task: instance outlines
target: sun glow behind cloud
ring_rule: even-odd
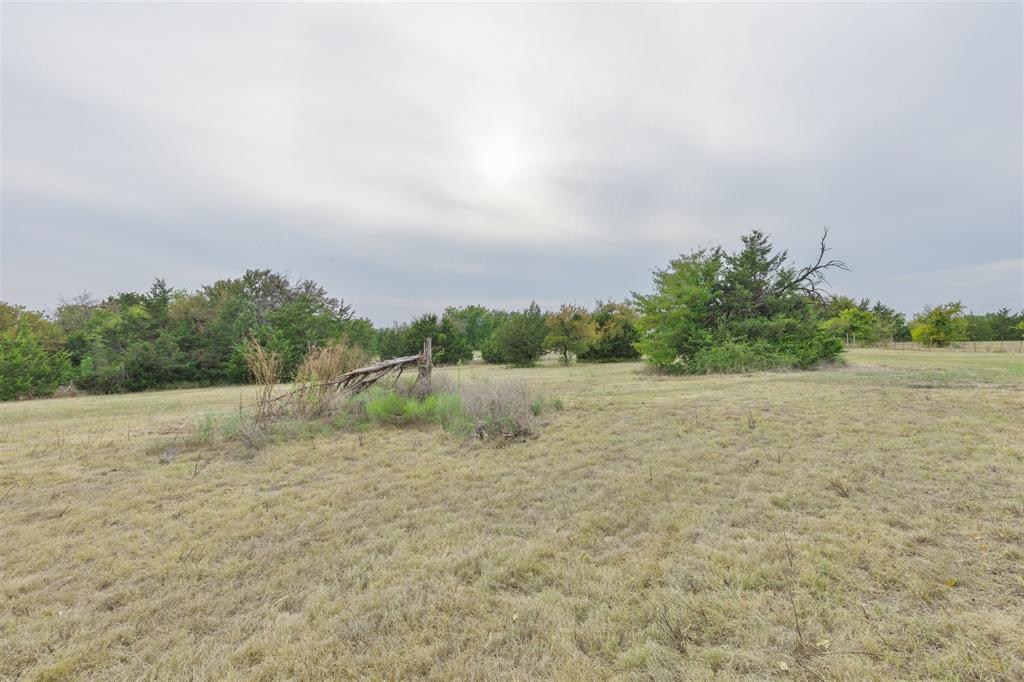
[[[517,179],[522,177],[526,161],[521,143],[514,135],[507,132],[498,132],[487,137],[481,144],[478,159],[478,167],[481,174],[488,184],[499,189],[507,188]]]

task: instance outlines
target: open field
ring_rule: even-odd
[[[176,430],[208,413],[237,411],[250,389],[226,388],[1,404],[0,412],[0,679],[657,679],[1024,679],[1024,359],[1021,355],[862,350],[849,352],[847,368],[816,372],[664,379],[643,372],[640,363],[515,370],[478,366],[461,370],[461,381],[515,377],[564,402],[566,410],[547,415],[540,438],[504,447],[456,438],[437,428],[312,434],[254,453],[208,446],[161,465],[159,451]]]

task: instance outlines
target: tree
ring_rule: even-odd
[[[412,322],[404,332],[402,347],[402,355],[413,355],[420,352],[427,337],[432,337],[432,352],[433,362],[440,365],[447,364],[454,364],[472,359],[472,351],[464,335],[453,319],[446,315],[440,321],[435,313],[429,313],[421,316]]]
[[[1016,337],[1016,327],[1019,318],[1011,313],[1011,309],[1003,307],[995,313],[991,313],[985,316],[990,319],[990,324],[991,334],[988,340],[1009,340]]]
[[[865,311],[870,310],[870,300],[865,298],[858,301],[848,296],[842,295],[830,295],[816,302],[820,317],[826,319],[830,319],[838,316],[846,309],[853,308]]]
[[[280,354],[282,364],[281,371],[283,377],[291,378],[294,372],[311,347],[318,346],[323,347],[343,337],[344,320],[340,318],[335,307],[320,297],[302,294],[267,311],[265,315],[265,323],[254,330],[253,335],[268,348]]]
[[[70,380],[72,372],[70,361],[66,352],[62,351],[48,352],[29,326],[25,325],[17,329],[9,329],[0,333],[0,400],[7,400],[51,395],[62,384]]]
[[[146,297],[145,304],[150,314],[151,319],[161,326],[166,323],[168,309],[174,292],[167,285],[165,280],[157,277],[151,286]]]
[[[713,343],[716,297],[723,265],[723,252],[719,249],[710,250],[702,249],[671,260],[667,269],[654,271],[655,292],[650,295],[634,294],[634,302],[639,312],[640,338],[635,346],[655,366],[668,371],[682,371],[685,360]]]
[[[436,339],[436,344],[433,348],[433,360],[438,364],[456,364],[460,362],[470,362],[473,358],[473,349],[466,334],[458,320],[447,313],[443,315]]]
[[[636,311],[627,303],[609,302],[598,301],[592,316],[596,326],[597,336],[589,348],[577,355],[580,360],[595,361],[605,361],[635,359],[640,355],[634,344],[639,340],[639,318]]]
[[[434,341],[435,347],[432,352],[437,353],[438,339],[440,328],[440,323],[436,314],[432,313],[427,313],[415,319],[408,326],[404,335],[401,355],[405,356],[417,354],[422,350],[425,339],[430,336]]]
[[[967,339],[968,325],[963,313],[964,305],[958,301],[926,308],[914,317],[910,324],[911,337],[915,342],[942,346]]]
[[[444,317],[451,318],[453,323],[457,326],[464,335],[471,350],[481,350],[484,344],[490,339],[496,326],[504,316],[498,311],[492,311],[478,305],[470,305],[460,308],[450,307],[445,310]]]
[[[597,338],[596,327],[591,316],[587,310],[575,305],[562,305],[558,312],[547,314],[545,321],[547,333],[542,344],[545,349],[557,352],[561,357],[563,365],[567,366],[570,362],[570,355],[578,355],[586,350]]]
[[[511,313],[508,317],[495,331],[490,341],[484,345],[483,352],[484,359],[489,362],[507,363],[519,366],[533,366],[542,354],[544,342],[547,332],[544,314],[534,301],[525,311]]]
[[[45,350],[52,352],[62,348],[66,341],[66,336],[61,327],[53,322],[47,315],[41,312],[29,310],[23,307],[0,302],[0,333],[10,333],[14,334],[23,329],[35,337]]]
[[[882,333],[882,324],[878,317],[871,312],[858,308],[846,308],[836,316],[823,323],[823,328],[838,337],[861,342],[865,344],[877,343]]]
[[[898,341],[909,340],[910,336],[904,315],[879,301],[872,305],[870,299],[864,297],[858,301],[850,297],[838,295],[839,296],[829,296],[816,303],[819,316],[831,323],[827,330],[840,336],[844,336],[848,333],[852,336],[855,332],[857,340],[869,340],[873,342],[882,338],[890,338]],[[858,315],[858,322],[853,322],[853,327],[861,327],[851,330],[849,326],[850,318],[857,313],[846,313],[847,319],[837,320],[848,309],[869,313],[873,316],[876,327],[873,331],[864,328],[867,318]]]
[[[357,318],[353,317],[342,322],[342,334],[347,338],[350,343],[363,349],[372,356],[379,352],[377,344],[378,339],[376,330],[375,330],[371,321],[365,318]]]
[[[376,331],[376,337],[377,349],[380,359],[389,359],[402,356],[405,350],[405,337],[408,325],[401,325],[396,322],[392,326],[379,328]]]
[[[731,255],[720,248],[699,250],[671,261],[667,269],[654,272],[655,292],[650,295],[634,294],[634,302],[640,314],[641,335],[636,345],[651,363],[663,370],[673,372],[733,371],[781,366],[806,367],[835,357],[843,350],[840,343],[819,328],[818,306],[826,298],[822,289],[828,269],[847,269],[843,262],[824,258],[828,250],[823,236],[815,263],[800,269],[787,265],[787,251],[776,252],[765,234],[755,230],[742,238],[743,249]]]
[[[878,300],[871,309],[871,313],[878,319],[880,327],[880,332],[883,337],[887,336],[896,341],[901,341],[910,340],[910,334],[905,315],[886,305],[885,305]]]
[[[368,350],[375,347],[378,335],[368,320],[355,318],[351,306],[329,295],[324,288],[309,279],[294,282],[284,275],[268,270],[250,270],[240,277],[223,279],[195,291],[175,290],[159,277],[145,292],[122,292],[98,302],[85,292],[70,301],[62,301],[52,317],[0,302],[0,333],[10,332],[16,338],[19,329],[27,329],[47,354],[63,349],[72,368],[75,384],[91,392],[116,392],[142,390],[186,383],[210,384],[249,381],[243,350],[253,337],[282,356],[284,377],[288,378],[311,347],[331,344],[344,337]]]

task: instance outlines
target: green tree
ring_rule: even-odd
[[[506,363],[518,366],[533,366],[543,353],[544,340],[547,335],[547,327],[545,323],[545,315],[534,301],[526,310],[509,314],[508,318],[496,329],[490,341],[484,346],[483,353],[484,359],[489,362]]]
[[[377,345],[377,351],[381,359],[389,359],[402,356],[405,350],[405,338],[408,326],[396,323],[389,327],[384,327],[376,329]]]
[[[1017,337],[1016,328],[1019,318],[1011,313],[1010,309],[1004,307],[997,311],[986,316],[992,321],[990,323],[991,333],[989,340],[1009,340]]]
[[[858,308],[847,308],[823,324],[824,329],[835,336],[864,344],[870,344],[878,341],[883,331],[882,322],[871,312]]]
[[[340,319],[334,307],[325,303],[323,299],[303,294],[267,311],[264,324],[257,328],[255,335],[265,346],[282,355],[282,375],[290,378],[311,347],[327,345],[343,336],[344,319]]]
[[[23,329],[35,337],[45,350],[52,352],[62,348],[66,341],[66,335],[61,327],[50,319],[47,315],[41,312],[29,310],[21,306],[0,302],[0,335],[7,332],[15,333]]]
[[[597,338],[596,327],[590,314],[586,309],[575,305],[568,304],[560,306],[559,311],[548,314],[545,319],[547,330],[542,346],[547,350],[555,351],[560,355],[562,364],[568,366],[573,355],[578,355],[586,350]]]
[[[639,312],[640,339],[636,343],[637,348],[654,365],[667,371],[683,371],[685,360],[714,343],[716,298],[723,264],[723,255],[720,249],[702,249],[672,260],[667,268],[654,273],[654,293],[648,295],[634,294],[634,303]]]
[[[433,353],[434,361],[438,364],[454,364],[471,361],[473,357],[473,349],[458,319],[445,313],[438,328],[436,349]]]
[[[903,341],[910,340],[910,334],[905,315],[886,305],[878,301],[871,309],[871,313],[878,319],[880,327],[880,334],[884,337],[888,337],[896,341]]]
[[[9,329],[0,333],[0,400],[7,400],[51,395],[62,384],[70,380],[72,373],[70,359],[65,351],[48,352],[39,338],[27,324],[17,329]]]
[[[636,345],[652,364],[668,372],[732,371],[779,366],[804,367],[837,357],[842,345],[819,327],[818,307],[823,298],[820,290],[829,269],[847,267],[841,261],[824,259],[827,251],[823,237],[816,263],[799,269],[787,265],[787,252],[776,252],[765,234],[754,231],[742,238],[743,249],[731,255],[720,248],[699,250],[671,261],[667,269],[654,272],[655,292],[650,295],[634,294],[634,302],[640,313],[641,336]]]
[[[598,301],[592,316],[596,326],[597,336],[593,343],[584,351],[578,354],[579,360],[594,361],[604,361],[634,359],[640,357],[635,345],[639,338],[639,317],[634,309],[627,303],[620,303],[611,301],[605,302]]]
[[[371,321],[365,318],[356,318],[354,317],[342,323],[342,332],[349,342],[366,350],[371,356],[376,355],[379,351],[377,344],[377,333]]]
[[[413,320],[408,326],[404,335],[402,355],[413,355],[421,352],[426,338],[431,337],[436,344],[440,331],[440,322],[436,313],[427,313]],[[435,355],[440,348],[434,348]]]
[[[86,294],[60,303],[53,318],[0,302],[0,332],[18,327],[30,329],[45,351],[66,350],[78,385],[92,392],[117,392],[149,389],[185,383],[207,384],[249,381],[243,352],[248,339],[255,338],[283,356],[285,374],[289,376],[310,347],[327,345],[344,337],[368,350],[376,346],[377,334],[368,320],[355,318],[350,305],[330,296],[323,287],[310,280],[291,281],[287,276],[267,270],[250,270],[240,277],[220,280],[193,292],[174,289],[159,277],[145,293],[123,292],[99,302]]]
[[[910,324],[911,337],[915,342],[941,346],[967,339],[968,324],[963,313],[964,305],[958,301],[926,308],[914,317]]]
[[[459,308],[450,307],[445,310],[444,317],[451,318],[453,323],[461,330],[465,337],[467,342],[472,350],[481,350],[483,345],[491,336],[497,324],[500,320],[500,316],[494,312],[478,305],[471,305]]]
[[[412,322],[404,332],[403,355],[411,355],[421,352],[426,337],[431,337],[433,361],[437,364],[454,364],[472,359],[472,351],[463,332],[459,328],[454,319],[446,315],[439,320],[437,314],[429,313],[421,316]]]

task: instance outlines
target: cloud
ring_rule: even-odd
[[[900,274],[968,268],[1022,254],[1021,9],[1018,5],[443,6],[103,4],[75,5],[5,5],[3,28],[3,176],[0,296],[41,308],[86,287],[99,294],[146,287],[154,275],[188,288],[253,267],[286,269],[314,277],[378,322],[407,317],[441,303],[588,300],[647,287],[649,271],[676,254],[709,243],[737,244],[739,234],[757,226],[799,258],[811,257],[823,225],[831,226],[835,253],[854,268],[833,283],[845,293],[883,298],[911,311],[945,291],[935,279],[896,280]],[[991,309],[1020,299],[1020,281],[1006,287],[969,287],[957,296],[976,309]],[[512,139],[519,160],[514,174],[480,172],[479,156],[496,139]]]
[[[890,282],[895,289],[926,290],[933,296],[927,303],[934,305],[956,300],[966,301],[983,299],[987,297],[1002,301],[1005,306],[1017,310],[1024,310],[1024,258],[1010,258],[985,263],[901,274],[890,278]]]

